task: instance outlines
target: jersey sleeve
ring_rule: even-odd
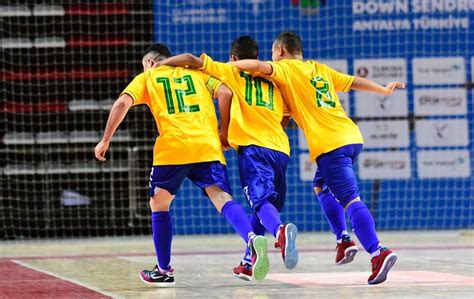
[[[328,73],[330,76],[336,92],[348,92],[350,89],[355,78],[354,76],[353,76],[338,72],[328,66],[326,66]]]
[[[270,78],[278,84],[284,84],[289,76],[290,71],[290,67],[286,64],[282,62],[275,62],[271,61],[267,62],[272,66],[272,72],[269,76]]]
[[[144,73],[140,73],[142,74],[137,75],[128,86],[124,89],[120,95],[127,94],[131,96],[133,100],[133,104],[135,105],[144,104],[149,104],[150,100],[146,85],[146,74]]]
[[[229,64],[215,61],[213,61],[211,57],[204,53],[199,57],[204,60],[203,61],[203,66],[199,69],[210,75],[214,77],[222,80],[223,77],[227,76],[234,71],[234,66]]]
[[[220,86],[222,83],[222,82],[215,78],[210,76],[207,76],[206,85],[207,88],[210,93],[213,97],[216,97],[217,91]]]

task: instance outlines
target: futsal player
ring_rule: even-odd
[[[240,60],[232,63],[242,70],[266,75],[278,85],[293,117],[305,134],[309,147],[311,160],[316,161],[318,168],[313,181],[315,191],[338,242],[336,262],[350,262],[353,258],[355,244],[347,233],[345,211],[349,216],[354,232],[364,248],[371,255],[372,273],[368,279],[368,284],[377,284],[386,280],[389,271],[397,261],[397,256],[390,249],[383,247],[379,241],[375,228],[374,220],[366,205],[361,201],[355,174],[352,166],[362,149],[363,139],[358,127],[345,113],[335,92],[346,92],[352,89],[388,95],[398,88],[404,88],[404,84],[399,82],[390,82],[384,87],[369,80],[340,73],[323,64],[311,60],[303,61],[303,51],[300,37],[293,32],[283,32],[275,40],[272,47],[272,63],[255,60]]]
[[[174,272],[170,265],[172,233],[172,223],[169,211],[170,205],[183,181],[187,177],[203,190],[217,209],[241,236],[252,252],[252,259],[255,279],[262,280],[268,272],[269,265],[267,253],[266,237],[254,235],[250,221],[241,205],[232,200],[221,143],[219,138],[217,120],[212,95],[223,101],[230,101],[232,94],[228,88],[217,80],[200,71],[186,68],[165,66],[150,68],[157,62],[171,56],[169,49],[164,44],[155,44],[146,51],[142,61],[144,72],[135,77],[122,93],[111,109],[103,137],[95,149],[96,158],[101,161],[106,161],[104,156],[114,133],[132,105],[147,104],[156,122],[160,134],[155,142],[153,165],[150,177],[149,189],[153,238],[158,264],[151,270],[143,270],[139,276],[145,283],[166,287],[175,285]]]
[[[286,191],[286,171],[288,163],[290,150],[288,138],[281,125],[284,115],[284,105],[280,91],[270,80],[257,76],[253,76],[240,70],[233,65],[214,61],[206,53],[197,58],[191,54],[181,54],[157,63],[178,66],[187,66],[199,69],[220,80],[232,90],[233,96],[231,105],[224,108],[228,113],[221,115],[224,124],[228,123],[228,140],[230,145],[238,151],[238,160],[241,185],[244,193],[253,211],[251,222],[256,233],[263,234],[267,229],[277,239],[275,246],[281,249],[282,257],[286,268],[293,269],[298,263],[298,253],[295,245],[296,241],[297,229],[293,223],[283,224],[279,214],[283,207]],[[233,40],[230,51],[230,61],[236,61],[242,59],[256,59],[258,55],[258,44],[251,36],[241,36]],[[234,275],[245,280],[250,280],[252,273],[250,254],[248,249],[239,266],[233,269]],[[227,120],[230,113],[230,122]]]

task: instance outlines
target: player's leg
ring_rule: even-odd
[[[389,271],[396,262],[397,256],[389,249],[382,247],[379,241],[375,228],[374,220],[366,205],[361,201],[356,178],[352,165],[363,146],[355,144],[342,147],[325,155],[318,157],[318,164],[325,182],[343,207],[344,207],[350,218],[354,232],[366,251],[372,256],[372,274],[368,279],[369,284],[376,284],[385,281]]]
[[[283,153],[258,146],[247,146],[243,147],[239,147],[238,156],[241,184],[245,195],[254,212],[259,218],[264,227],[276,237],[278,241],[277,246],[281,249],[283,259],[287,268],[291,269],[296,266],[298,259],[298,253],[296,249],[296,240],[297,230],[295,224],[283,224],[280,217],[280,211],[283,207],[286,190],[286,180],[285,175],[289,157]],[[283,194],[277,192],[283,190]],[[277,191],[277,186],[281,189]]]
[[[170,205],[176,193],[189,170],[188,166],[184,166],[153,166],[150,178],[149,190],[151,211],[153,240],[157,259],[157,265],[151,270],[142,270],[140,277],[143,282],[160,287],[164,287],[175,286],[173,271],[170,265],[171,255],[172,231],[172,223],[169,211]]]
[[[325,183],[320,169],[318,169],[313,180],[313,187],[324,214],[330,225],[333,232],[336,237],[336,243],[337,241],[335,263],[338,265],[346,264],[352,262],[358,250],[354,242],[351,238],[347,231],[345,212],[343,208]]]
[[[258,280],[264,279],[268,272],[269,268],[269,262],[267,254],[267,243],[265,237],[255,235],[248,217],[240,204],[232,200],[230,184],[227,175],[226,166],[218,162],[209,162],[205,163],[196,163],[188,176],[194,183],[203,189],[215,207],[226,219],[229,224],[235,229],[250,248],[252,255],[253,269],[253,277]]]

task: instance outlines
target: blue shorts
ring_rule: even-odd
[[[217,161],[178,165],[163,165],[153,166],[150,176],[149,187],[149,196],[154,197],[156,188],[164,189],[173,195],[175,195],[186,177],[202,189],[206,195],[204,188],[211,186],[217,186],[227,193],[231,194],[231,189],[226,170],[226,166]]]
[[[344,207],[352,200],[360,195],[355,174],[353,168],[353,166],[362,148],[362,144],[350,144],[321,155],[317,157],[316,161],[318,166],[313,182],[313,187],[328,188],[333,193],[335,197],[340,203]]]
[[[254,211],[257,211],[262,203],[267,200],[276,207],[279,212],[283,209],[286,192],[286,171],[289,159],[288,155],[281,152],[258,146],[251,145],[249,146],[239,146],[238,153],[238,160],[241,185],[247,200]]]

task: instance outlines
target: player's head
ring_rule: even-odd
[[[282,59],[289,58],[302,57],[303,52],[301,39],[299,35],[292,31],[286,31],[279,34],[275,40],[272,46],[272,61],[278,61]]]
[[[144,70],[146,70],[151,67],[157,62],[165,59],[172,56],[170,51],[166,45],[159,43],[158,43],[151,45],[145,52],[142,61],[143,66]]]
[[[258,45],[255,39],[250,36],[242,36],[235,38],[231,45],[230,56],[230,61],[235,61],[245,59],[258,59]]]

